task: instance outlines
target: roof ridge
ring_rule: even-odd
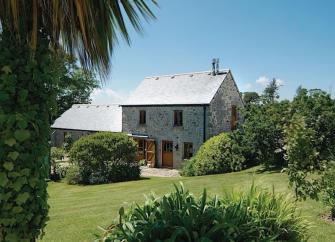
[[[72,107],[77,106],[118,106],[121,104],[114,103],[112,104],[73,104]]]
[[[189,72],[185,73],[169,74],[165,75],[153,76],[149,76],[145,77],[145,79],[154,78],[161,77],[165,77],[176,76],[198,74],[209,73],[209,74],[213,72],[211,71],[201,71],[197,72]],[[230,71],[229,67],[228,69],[221,69],[220,68],[219,73],[224,72],[228,72]]]

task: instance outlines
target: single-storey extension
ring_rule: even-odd
[[[75,140],[81,137],[81,136],[100,131],[121,132],[122,130],[122,113],[121,108],[118,104],[104,105],[82,104],[74,104],[71,108],[62,114],[54,123],[51,127],[52,129],[51,142],[53,146],[60,146],[62,145],[67,134],[71,134],[71,137]]]

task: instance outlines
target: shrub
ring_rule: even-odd
[[[59,165],[58,161],[63,159],[65,155],[65,153],[64,149],[56,147],[51,147],[50,153],[51,163],[50,170],[51,168],[50,177],[49,175],[50,180],[57,181],[64,177],[65,176],[65,172],[63,168]]]
[[[284,157],[284,135],[283,131],[288,119],[287,118],[287,113],[290,105],[288,101],[282,101],[280,102],[253,104],[247,106],[244,112],[245,121],[242,126],[243,132],[243,138],[252,148],[251,158],[257,163],[263,164],[266,168],[281,167],[286,164]],[[248,157],[246,157],[247,161]]]
[[[121,133],[100,132],[95,134],[82,137],[74,143],[69,153],[71,162],[79,168],[79,176],[72,182],[77,181],[82,184],[94,184],[116,182],[138,179],[140,174],[140,170],[138,162],[135,162],[136,143],[129,137],[125,134]]]
[[[54,181],[57,181],[64,177],[65,175],[66,170],[58,163],[58,161],[63,159],[65,154],[65,151],[61,148],[55,147],[51,147],[50,155],[51,161],[51,166],[50,168],[51,170],[49,178]]]
[[[239,128],[229,133],[229,135],[232,140],[232,142],[236,143],[240,148],[242,155],[243,156],[245,160],[244,165],[245,163],[245,167],[251,167],[259,164],[257,149],[254,144],[253,136],[249,133],[244,130],[243,128],[239,127]]]
[[[61,160],[64,158],[65,154],[65,153],[64,149],[56,147],[51,147],[51,154],[50,152],[51,159],[52,161]]]
[[[213,137],[208,140],[200,147],[198,151],[194,157],[187,161],[183,168],[182,174],[186,176],[193,176],[213,174],[223,173],[242,170],[244,167],[244,162],[245,160],[243,156],[241,147],[227,134],[223,133]]]
[[[331,208],[331,218],[335,219],[335,185],[331,179],[335,177],[333,173],[335,146],[335,100],[328,94],[321,90],[309,90],[299,87],[297,94],[291,104],[290,112],[291,120],[286,126],[285,137],[288,165],[287,171],[291,185],[294,185],[295,192],[297,197],[305,199],[308,197],[318,201],[320,193],[324,195],[324,200]]]
[[[74,141],[73,140],[71,133],[67,133],[64,138],[64,140],[63,147],[66,152],[69,152],[72,146]]]
[[[314,177],[313,176],[314,169],[317,167],[322,167],[322,163],[318,159],[318,153],[312,143],[315,138],[315,131],[307,127],[304,117],[298,114],[297,114],[292,117],[292,121],[285,129],[286,138],[285,139],[286,147],[285,145],[286,153],[286,157],[288,161],[288,168],[286,169],[288,174],[290,185],[294,187],[296,196],[306,198],[306,197],[317,198],[320,187],[319,180]]]
[[[309,90],[302,88],[298,88],[297,94],[292,102],[290,113],[292,115],[297,113],[303,116],[305,120],[306,126],[314,130],[316,139],[311,142],[319,154],[320,160],[332,160],[333,156],[335,153],[335,101],[327,92],[319,90]]]
[[[335,221],[335,168],[333,168],[331,169],[325,173],[322,179],[322,185],[324,193],[323,194],[323,202],[332,209],[330,215],[332,220]]]
[[[140,166],[146,166],[147,165],[147,161],[144,159],[143,159],[138,162]]]
[[[111,225],[105,232],[100,241],[174,241],[178,242],[185,241],[271,241],[303,241],[307,240],[307,231],[308,225],[301,217],[296,214],[296,206],[291,200],[281,195],[276,195],[265,191],[261,191],[253,186],[249,193],[238,193],[228,194],[222,199],[215,197],[211,199],[207,198],[206,190],[204,190],[202,196],[198,198],[191,194],[181,186],[175,186],[175,191],[160,198],[152,195],[147,198],[143,206],[137,205],[133,206],[129,211],[125,213],[123,207],[119,211],[119,221]]]
[[[71,185],[82,183],[81,182],[82,179],[81,179],[79,167],[76,165],[70,165],[67,170],[65,178],[66,182]]]

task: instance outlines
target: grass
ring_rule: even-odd
[[[144,201],[144,194],[148,194],[152,191],[159,195],[173,190],[172,184],[182,181],[187,188],[196,194],[200,194],[203,188],[207,188],[208,194],[222,194],[226,191],[233,190],[241,190],[250,188],[253,181],[259,186],[270,189],[274,186],[276,192],[291,193],[288,184],[287,176],[278,172],[260,172],[257,167],[240,172],[209,176],[181,178],[160,178],[154,177],[137,181],[103,185],[80,186],[74,185],[68,185],[62,182],[56,183],[49,183],[49,188],[50,220],[46,228],[46,233],[42,241],[49,242],[63,241],[61,242],[90,241],[94,240],[94,234],[101,234],[97,226],[107,227],[117,216],[118,210],[120,206],[129,207],[134,201],[141,203]],[[312,223],[311,236],[310,241],[335,241],[335,225],[327,222],[320,219],[320,215],[329,211],[319,202],[307,200],[303,202],[299,202],[298,206],[304,216]]]

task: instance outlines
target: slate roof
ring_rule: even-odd
[[[74,104],[71,108],[63,113],[54,123],[50,128],[61,129],[81,130],[92,131],[103,131],[122,132],[122,110],[120,106],[115,104],[107,105],[80,104]]]
[[[179,74],[162,76],[146,77],[130,96],[122,105],[123,106],[159,105],[180,105],[209,104],[229,71],[230,70],[222,70],[216,75],[212,75],[210,71]]]

